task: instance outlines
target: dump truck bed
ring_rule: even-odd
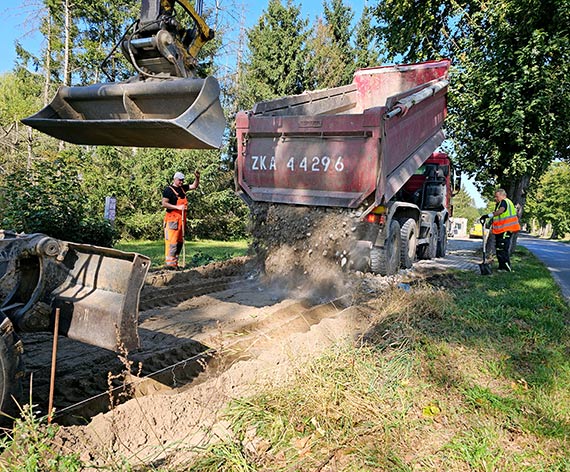
[[[258,103],[251,111],[238,113],[236,124],[238,144],[237,175],[239,187],[254,201],[308,205],[356,208],[372,196],[376,205],[391,199],[415,171],[444,140],[442,128],[446,113],[447,76],[449,61],[443,60],[410,65],[369,68],[357,71],[351,85]]]

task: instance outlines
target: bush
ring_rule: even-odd
[[[119,238],[119,233],[108,220],[88,217],[90,218],[83,219],[80,224],[80,229],[77,242],[108,247],[112,247]]]
[[[136,239],[157,240],[163,238],[163,221],[164,217],[163,212],[158,212],[154,213],[136,213],[120,219],[121,237],[124,239]]]

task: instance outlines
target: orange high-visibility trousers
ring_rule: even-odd
[[[180,210],[171,210],[165,214],[164,223],[165,245],[165,264],[167,267],[178,268],[179,255],[182,249],[184,242],[184,226],[186,223],[186,215]],[[177,205],[187,205],[187,198],[178,198]]]

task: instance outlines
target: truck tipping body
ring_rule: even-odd
[[[355,74],[353,83],[348,86],[313,92],[257,104],[252,111],[239,113],[236,120],[238,146],[237,169],[239,187],[254,201],[293,204],[357,208],[372,195],[375,205],[389,201],[415,171],[444,140],[442,127],[446,114],[446,100],[448,60],[413,65],[381,67],[360,70]]]
[[[443,124],[447,114],[446,98],[450,60],[440,60],[417,64],[376,67],[356,71],[352,84],[259,103],[250,111],[238,113],[236,120],[238,151],[236,162],[236,190],[252,208],[254,215],[266,215],[263,205],[321,208],[329,218],[335,208],[338,214],[349,212],[354,223],[341,219],[341,226],[354,228],[350,236],[340,228],[338,236],[331,233],[329,239],[345,240],[344,246],[322,251],[322,241],[318,246],[319,252],[341,254],[339,264],[361,270],[369,269],[383,275],[395,273],[400,266],[409,268],[416,257],[428,259],[445,255],[450,187],[450,164],[446,154],[433,154],[444,140]],[[272,224],[268,221],[260,221],[261,226]],[[347,266],[345,255],[352,260]]]

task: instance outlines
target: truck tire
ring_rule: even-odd
[[[418,249],[417,253],[419,259],[431,259],[435,258],[437,253],[438,235],[438,228],[436,223],[432,223],[428,235],[428,244],[421,245]]]
[[[381,275],[392,275],[398,272],[400,264],[400,225],[396,220],[392,220],[388,229],[388,233],[383,247],[372,246],[370,254],[370,267],[372,272]]]
[[[437,246],[436,257],[445,257],[447,252],[448,234],[447,227],[443,222],[439,228],[439,236]]]
[[[402,268],[411,268],[415,259],[417,247],[417,226],[416,221],[412,218],[400,220],[401,229],[400,234],[401,256],[400,260]]]
[[[19,414],[18,402],[22,396],[22,386],[21,382],[22,374],[22,362],[21,358],[22,344],[16,335],[10,320],[0,312],[0,421],[0,427],[10,428],[13,422],[12,418],[16,418]]]

